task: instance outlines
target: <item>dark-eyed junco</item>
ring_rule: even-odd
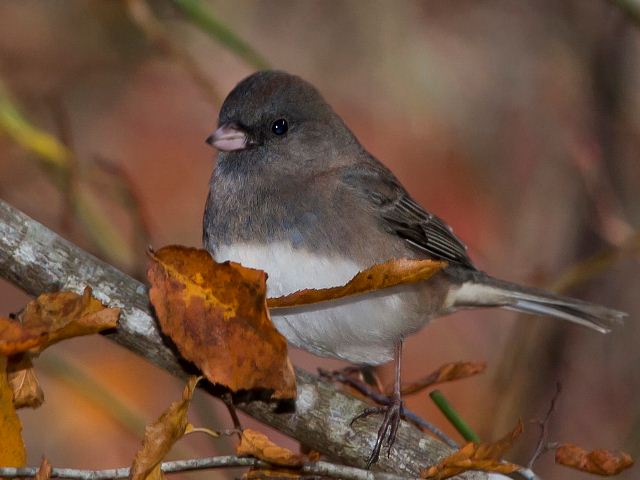
[[[366,150],[313,86],[296,76],[277,71],[261,71],[241,81],[226,98],[219,115],[218,129],[206,140],[219,150],[204,214],[204,245],[218,261],[231,260],[268,272],[268,295],[279,296],[306,288],[341,286],[361,270],[393,258],[428,258],[448,261],[448,267],[426,282],[388,289],[370,294],[273,315],[275,326],[293,345],[319,355],[337,357],[358,364],[377,365],[394,359],[397,365],[394,399],[388,409],[369,463],[376,461],[384,438],[390,447],[394,438],[400,414],[400,357],[403,338],[418,331],[431,319],[471,307],[499,307],[571,321],[604,333],[626,315],[622,312],[498,280],[475,268],[464,246],[444,221],[422,208],[410,196],[393,174]]]

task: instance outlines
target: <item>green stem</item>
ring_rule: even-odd
[[[429,395],[435,404],[466,441],[480,443],[480,438],[460,416],[456,410],[451,405],[439,390],[433,390]]]

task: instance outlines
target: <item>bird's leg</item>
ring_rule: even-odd
[[[376,442],[373,450],[367,462],[367,468],[369,468],[378,461],[383,444],[387,447],[388,455],[396,437],[397,432],[401,419],[402,408],[401,393],[401,363],[402,341],[399,341],[395,346],[394,354],[395,372],[394,390],[386,406],[368,408],[362,413],[354,418],[351,423],[352,424],[357,420],[373,414],[384,413],[384,417],[381,425],[378,431]]]

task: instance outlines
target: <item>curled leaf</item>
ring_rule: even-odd
[[[266,305],[266,274],[260,270],[248,269],[234,262],[216,263],[207,251],[177,246],[163,248],[152,255],[152,261],[148,270],[148,277],[152,286],[149,294],[163,332],[174,341],[183,357],[195,364],[211,382],[225,386],[233,392],[255,389],[272,390],[274,398],[294,398],[296,393],[294,372],[288,357],[286,340],[273,326]]]
[[[446,458],[436,465],[422,470],[420,478],[440,480],[452,477],[466,471],[472,470],[508,474],[523,468],[518,465],[505,462],[500,459],[512,445],[515,440],[519,437],[523,430],[522,422],[519,422],[515,429],[496,442],[490,444],[474,443],[468,443],[459,450]]]
[[[431,386],[442,383],[462,379],[482,373],[486,368],[486,362],[452,362],[443,365],[438,369],[422,379],[408,385],[402,387],[402,395],[413,394]]]
[[[265,435],[259,432],[249,429],[243,429],[240,442],[236,449],[238,455],[243,456],[252,456],[270,463],[281,466],[290,467],[298,467],[302,465],[304,461],[304,457],[274,443]]]
[[[82,295],[67,291],[43,294],[27,304],[18,321],[0,317],[0,354],[11,355],[26,351],[40,352],[50,345],[64,339],[82,335],[97,333],[103,330],[116,327],[120,310],[116,308],[109,308],[105,307],[91,295],[91,290],[88,286]]]
[[[33,408],[37,408],[44,402],[44,394],[40,386],[33,368],[30,356],[27,354],[20,354],[9,358],[7,370],[8,378],[13,394],[13,402],[16,409],[27,407]]]
[[[182,399],[174,402],[167,409],[156,421],[145,428],[145,434],[140,448],[136,454],[131,469],[130,480],[141,480],[145,479],[154,480],[163,477],[160,467],[160,463],[176,441],[184,435],[188,425],[187,411],[197,384],[201,377],[192,376],[188,380],[183,392]]]
[[[268,299],[267,303],[270,309],[296,307],[302,305],[311,304],[334,300],[349,296],[362,294],[390,287],[426,280],[446,266],[447,262],[428,260],[397,259],[388,261],[384,263],[375,265],[357,274],[346,285],[320,289],[305,289],[284,296]]]
[[[611,476],[616,475],[633,465],[633,459],[628,453],[617,451],[612,451],[600,449],[591,451],[586,450],[574,444],[563,444],[556,448],[555,457],[556,463],[586,472],[606,476]]]

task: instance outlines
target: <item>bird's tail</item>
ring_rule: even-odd
[[[602,333],[608,333],[614,325],[621,324],[628,314],[607,307],[553,294],[543,290],[525,287],[483,275],[482,277],[464,282],[459,289],[453,292],[452,306],[456,308],[483,307],[500,307],[526,313],[548,316],[565,320],[596,330]]]

